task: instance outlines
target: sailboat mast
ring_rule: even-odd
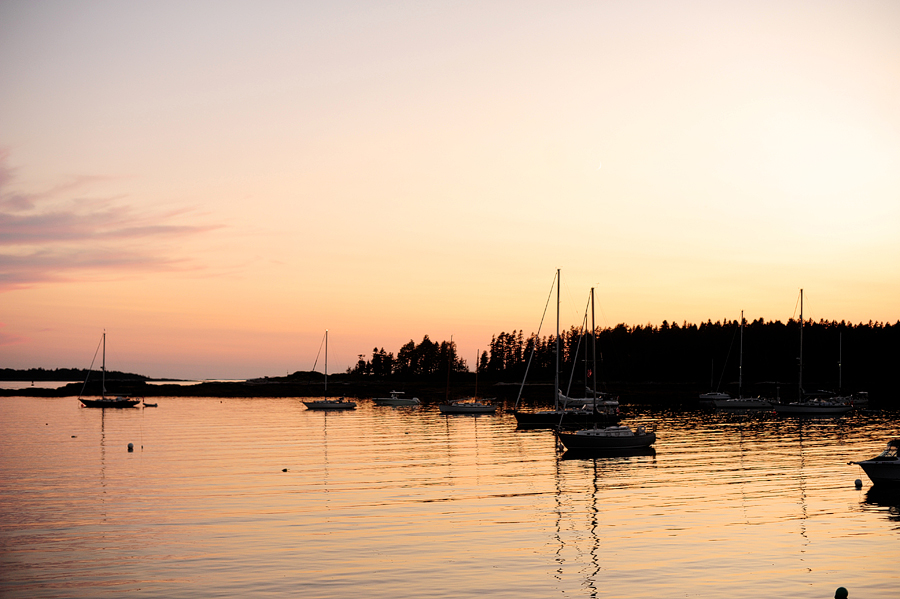
[[[325,378],[324,389],[327,394],[327,370],[328,348],[328,331],[326,328],[325,335],[325,361],[324,372]]]
[[[105,399],[105,391],[106,393],[105,384],[105,357],[106,337],[106,333],[104,329],[103,336],[103,341],[102,364],[102,368],[101,397]]]
[[[803,386],[802,382],[803,368],[803,329],[804,325],[803,318],[803,290],[801,287],[800,294],[800,342],[799,365],[798,392],[799,401],[803,401]]]
[[[450,345],[448,347],[448,365],[446,381],[445,400],[446,403],[449,403],[449,392],[450,372],[452,364],[452,354],[453,340],[453,336],[451,335]]]
[[[842,333],[839,333],[839,358],[838,362],[839,372],[839,379],[838,390],[840,391],[842,388]]]
[[[476,350],[476,359],[475,364],[476,368],[475,373],[475,395],[476,400],[478,397],[478,378],[479,362],[478,357],[479,359],[480,350]]]
[[[742,368],[743,346],[744,317],[743,309],[741,312],[740,340],[739,367],[739,398],[742,398]]]
[[[592,370],[593,388],[593,396],[594,406],[596,410],[597,392],[597,366],[596,343],[595,335],[596,333],[595,319],[594,302],[594,288],[591,288],[591,330],[592,348],[593,366]]]
[[[554,390],[555,409],[558,409],[559,405],[559,369],[560,347],[559,331],[560,313],[560,268],[557,271],[557,298],[556,321],[556,341]]]

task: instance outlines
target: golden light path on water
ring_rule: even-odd
[[[159,408],[104,410],[79,408],[76,399],[0,398],[0,594],[4,597],[214,597],[248,596],[329,598],[491,597],[830,597],[838,586],[848,587],[851,597],[894,598],[900,583],[896,562],[900,520],[900,496],[873,491],[863,472],[846,462],[874,456],[900,429],[895,415],[808,420],[633,409],[623,421],[656,426],[659,437],[654,452],[626,457],[573,459],[559,451],[551,430],[517,430],[513,416],[504,409],[492,416],[441,416],[435,406],[380,408],[363,399],[355,412],[309,412],[297,398],[269,399],[158,398]]]

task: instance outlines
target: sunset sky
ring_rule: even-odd
[[[790,319],[803,287],[806,317],[859,322],[900,320],[900,1],[721,2],[42,2],[0,1],[0,367],[88,368],[104,328],[108,334],[107,367],[156,377],[235,378],[278,375],[312,368],[325,328],[329,329],[329,371],[341,371],[375,346],[394,352],[408,340],[454,338],[468,363],[500,331],[536,331],[557,268],[562,268],[562,326],[580,323],[590,287],[596,287],[600,326],[740,318]]]

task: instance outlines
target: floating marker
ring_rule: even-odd
[[[855,486],[858,490],[859,489],[862,487],[862,483],[861,479],[856,479],[855,482]]]
[[[133,452],[133,444],[129,442],[127,448],[128,452]]]

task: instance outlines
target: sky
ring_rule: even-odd
[[[598,326],[700,322],[746,317],[785,321],[798,315],[797,297],[804,288],[804,315],[815,320],[900,321],[900,4],[894,1],[616,2],[39,2],[2,0],[0,4],[0,368],[88,368],[104,329],[107,333],[107,368],[158,377],[229,379],[278,375],[312,368],[329,330],[329,372],[342,371],[376,346],[394,352],[411,339],[453,340],[470,365],[500,331],[537,332],[557,269],[561,269],[562,328],[580,324],[591,286],[596,288]],[[553,333],[553,304],[540,334]]]

